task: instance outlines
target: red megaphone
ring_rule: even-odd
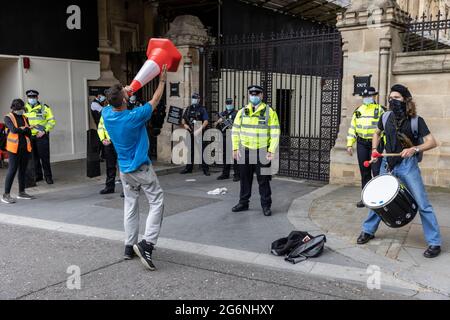
[[[168,39],[162,39],[154,38],[149,41],[147,53],[148,60],[141,69],[131,84],[132,92],[137,92],[144,86],[159,75],[162,71],[163,66],[167,64],[167,71],[172,72],[176,72],[182,57],[180,53],[173,43]]]

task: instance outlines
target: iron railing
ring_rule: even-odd
[[[404,48],[404,52],[410,52],[432,50],[446,49],[450,48],[450,22],[449,11],[443,15],[440,11],[436,16],[423,14],[421,17],[412,18],[411,16],[407,25],[403,41]]]
[[[280,175],[311,180],[328,181],[330,173],[330,152],[335,144],[340,123],[342,74],[342,41],[340,33],[334,28],[326,28],[257,35],[243,35],[226,38],[219,44],[215,43],[206,48],[206,105],[211,116],[224,109],[226,98],[232,98],[237,106],[242,107],[248,103],[247,87],[255,83],[265,88],[265,101],[278,112],[282,132],[280,144]]]

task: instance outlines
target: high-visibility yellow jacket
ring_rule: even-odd
[[[56,123],[53,113],[51,109],[48,105],[39,103],[32,107],[28,102],[26,105],[26,117],[28,118],[30,126],[36,127],[32,129],[32,136],[36,136],[40,130],[41,131],[48,133],[55,127]]]
[[[382,117],[384,110],[382,106],[378,104],[370,104],[368,105],[363,105],[356,109],[353,115],[347,138],[347,147],[352,147],[355,143],[358,137],[367,140],[371,140],[377,129],[379,121]]]
[[[281,131],[277,113],[269,106],[262,102],[258,107],[256,111],[253,110],[253,106],[250,104],[239,111],[235,119],[232,132],[233,146],[233,150],[238,150],[241,145],[249,149],[255,150],[257,149],[268,148],[268,152],[275,154],[279,145]]]
[[[104,124],[104,120],[102,116],[100,119],[100,120],[97,132],[100,139],[102,141],[106,140],[111,141],[110,137],[108,133]]]

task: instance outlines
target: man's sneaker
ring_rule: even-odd
[[[8,204],[13,204],[17,202],[9,195],[11,194],[4,194],[1,199],[2,202]]]
[[[32,200],[37,199],[34,196],[30,195],[25,192],[21,192],[21,194],[20,192],[17,198],[23,200]]]
[[[151,271],[155,271],[156,269],[152,261],[152,252],[154,248],[152,244],[148,244],[145,240],[142,240],[141,242],[133,247],[134,251],[136,254],[141,260],[145,267]]]
[[[127,246],[125,247],[124,260],[132,260],[136,255],[134,251],[133,246]]]

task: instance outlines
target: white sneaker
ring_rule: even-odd
[[[15,199],[14,199],[9,195],[11,194],[4,194],[1,199],[2,202],[8,204],[14,204],[16,203]]]

